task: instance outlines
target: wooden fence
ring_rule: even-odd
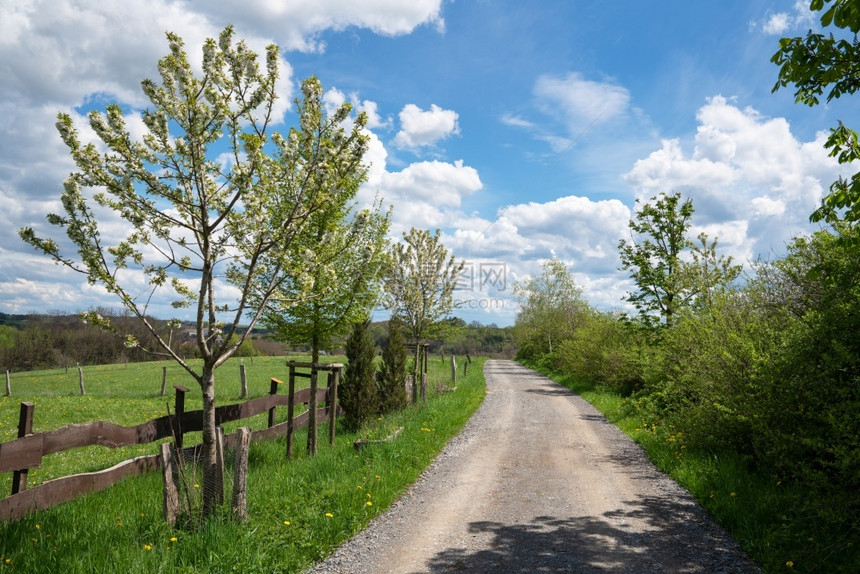
[[[43,456],[76,448],[97,445],[113,448],[153,442],[175,436],[176,448],[182,448],[184,433],[203,430],[203,410],[185,411],[184,405],[187,388],[175,385],[176,394],[173,414],[150,420],[134,427],[126,427],[103,421],[69,425],[52,431],[32,433],[34,407],[32,403],[22,402],[17,439],[0,444],[0,473],[13,472],[12,495],[0,501],[0,520],[16,520],[33,511],[45,509],[70,500],[83,493],[105,490],[125,478],[162,467],[161,454],[143,456],[121,462],[108,469],[58,478],[29,489],[26,485],[28,469],[40,467]],[[276,394],[281,381],[272,378],[269,395],[244,402],[215,408],[216,425],[249,418],[268,411],[268,428],[253,431],[252,440],[268,439],[287,434],[287,457],[292,456],[294,430],[309,426],[307,450],[310,455],[317,450],[317,427],[320,422],[333,421],[341,411],[337,401],[337,388],[342,364],[325,365],[290,361],[289,366],[288,391],[286,395]],[[275,424],[275,408],[284,405],[288,409],[286,422]],[[295,391],[295,378],[310,378],[310,387]],[[234,447],[237,440],[236,434],[225,435],[225,447]],[[328,385],[318,388],[319,371],[327,373]],[[309,409],[295,417],[295,406],[309,403]],[[184,450],[183,456],[190,457],[199,449],[199,445]],[[336,424],[329,424],[329,442],[333,444]],[[299,368],[310,369],[310,373],[298,372]]]

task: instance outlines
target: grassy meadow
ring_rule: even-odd
[[[225,515],[216,516],[197,528],[173,529],[161,520],[162,488],[160,472],[129,479],[109,489],[32,515],[20,521],[0,524],[0,572],[297,572],[327,555],[391,504],[415,480],[446,442],[460,430],[484,398],[483,359],[476,359],[464,379],[461,370],[456,393],[428,394],[428,403],[391,414],[355,434],[340,431],[333,448],[321,437],[318,456],[305,457],[306,431],[297,431],[294,459],[285,461],[285,438],[251,444],[248,486],[249,522],[237,525]],[[200,409],[199,388],[190,376],[168,362],[84,367],[86,396],[79,395],[77,369],[12,374],[12,397],[0,398],[0,441],[15,438],[20,401],[35,402],[34,433],[74,423],[102,420],[130,426],[164,414],[173,401],[172,391],[160,396],[162,366],[168,366],[168,389],[181,384],[192,390],[186,398],[186,410]],[[46,456],[41,468],[29,471],[30,486],[59,476],[102,469],[133,456],[158,452],[156,444],[113,450],[97,446]],[[250,399],[268,394],[270,378],[288,379],[285,357],[245,359]],[[239,359],[228,362],[216,375],[218,404],[240,402]],[[404,430],[396,440],[355,451],[351,444],[358,438],[376,439],[401,426]],[[450,379],[450,365],[435,357],[430,360],[430,387]],[[266,427],[263,415],[235,426]],[[11,486],[11,472],[0,477],[7,494]],[[227,475],[232,476],[232,463],[228,452]],[[286,407],[277,409],[279,420],[285,418]],[[320,436],[325,438],[327,425],[320,425]]]

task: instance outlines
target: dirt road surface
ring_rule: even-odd
[[[488,361],[485,366],[488,397],[460,435],[452,441],[413,487],[387,512],[311,571],[318,573],[524,572],[758,572],[758,568],[744,555],[735,542],[705,514],[688,493],[650,464],[643,451],[580,397],[546,378],[511,361]]]

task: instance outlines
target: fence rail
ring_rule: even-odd
[[[178,448],[182,448],[182,436],[189,432],[201,431],[203,427],[203,410],[184,411],[185,387],[175,386],[176,394],[173,414],[153,419],[133,427],[126,427],[103,421],[69,425],[50,431],[31,433],[34,408],[31,403],[22,403],[19,438],[0,444],[0,472],[14,472],[12,494],[0,501],[0,520],[16,520],[33,511],[45,509],[70,500],[83,493],[105,490],[125,478],[160,468],[163,464],[160,454],[141,456],[121,462],[105,470],[58,478],[29,489],[25,488],[28,469],[39,468],[45,455],[93,445],[111,448],[150,443],[173,436]],[[287,456],[292,456],[292,436],[294,430],[310,426],[308,437],[308,453],[316,452],[317,423],[331,421],[342,412],[337,402],[337,385],[342,364],[319,365],[290,362],[289,388],[287,395],[277,394],[281,381],[271,378],[270,395],[240,403],[216,407],[216,425],[249,418],[268,412],[268,427],[252,432],[252,440],[264,440],[286,435],[288,440]],[[275,409],[280,406],[288,407],[287,421],[275,425]],[[296,376],[310,376],[311,387],[295,391]],[[318,371],[328,372],[328,386],[317,389]],[[225,447],[236,447],[237,433],[225,436]],[[193,457],[200,444],[183,449],[183,457]],[[301,404],[309,404],[308,410],[294,417],[294,407]],[[329,440],[333,444],[335,424],[330,424]],[[311,373],[296,372],[296,368],[311,368]],[[325,408],[318,408],[319,403],[325,403]]]

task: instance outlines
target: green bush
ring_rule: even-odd
[[[585,318],[573,334],[559,345],[559,351],[553,367],[584,380],[589,380],[613,389],[625,396],[629,395],[642,388],[644,382],[643,373],[643,357],[647,350],[641,342],[645,334],[617,316],[592,312]]]

